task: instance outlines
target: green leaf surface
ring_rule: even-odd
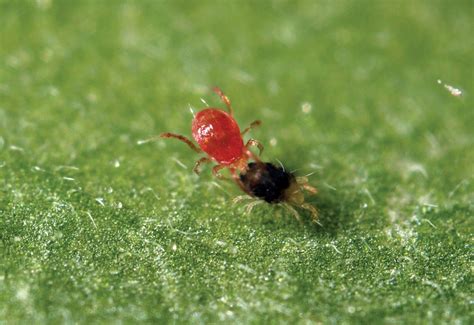
[[[0,0],[0,323],[242,323],[403,324],[428,323],[473,324],[472,250],[474,186],[473,35],[473,1],[113,1]],[[204,107],[201,98],[214,107],[224,107],[210,87],[219,85],[232,101],[236,119],[243,128],[258,118],[264,123],[249,135],[265,144],[263,160],[282,163],[299,175],[311,174],[310,181],[320,192],[306,200],[319,209],[322,226],[313,225],[307,212],[300,209],[302,225],[280,206],[261,204],[245,215],[245,202],[233,205],[231,200],[242,193],[235,184],[213,178],[208,165],[198,177],[190,170],[199,156],[176,140],[162,140],[139,145],[140,141],[165,131],[191,136],[189,106],[196,111]]]

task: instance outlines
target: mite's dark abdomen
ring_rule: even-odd
[[[246,190],[253,195],[269,203],[277,203],[282,201],[285,196],[285,190],[289,187],[291,182],[294,177],[291,173],[285,171],[282,167],[278,167],[270,163],[256,163],[252,162],[248,164],[248,169],[246,173],[239,176]]]

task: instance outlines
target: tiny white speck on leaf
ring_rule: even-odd
[[[337,188],[325,182],[324,181],[323,185],[332,190],[337,191]]]
[[[192,104],[188,104],[188,106],[189,110],[193,117],[195,117],[195,115],[194,108],[190,105]]]
[[[223,247],[227,245],[224,241],[217,240],[216,243],[217,245]]]
[[[90,212],[86,212],[87,215],[91,221],[95,229],[96,227],[97,229],[97,226],[93,218],[91,213]]]
[[[55,171],[58,171],[64,169],[72,170],[77,171],[79,170],[79,168],[75,166],[71,166],[62,165],[55,167]]]
[[[372,195],[368,189],[366,188],[363,189],[364,192],[369,198],[372,204],[375,205],[376,203]]]
[[[98,202],[101,206],[105,206],[104,199],[102,198],[97,198],[95,199],[97,203]]]
[[[185,169],[187,169],[187,166],[178,159],[176,158],[172,158],[179,166]]]
[[[448,84],[442,82],[442,80],[438,79],[437,82],[438,84],[443,85],[444,88],[449,91],[451,95],[455,97],[460,97],[462,94],[462,90],[458,88],[456,88]]]
[[[141,145],[151,142],[156,141],[161,138],[155,136],[147,139],[142,139],[137,141],[137,145]]]
[[[22,148],[14,145],[10,145],[9,149],[13,151],[18,151],[22,152],[25,150]]]
[[[337,248],[335,244],[327,244],[326,246],[332,247],[336,252],[336,253],[341,254],[343,253]]]
[[[305,114],[309,114],[311,112],[312,108],[312,107],[311,103],[307,102],[304,102],[301,106],[302,112]]]
[[[277,139],[275,138],[271,138],[270,141],[270,145],[274,147],[275,146],[277,145]]]
[[[207,107],[209,107],[209,104],[204,100],[206,99],[200,98],[201,102]]]

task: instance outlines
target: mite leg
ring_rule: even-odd
[[[213,167],[212,172],[214,176],[220,179],[226,179],[226,177],[220,173],[220,170],[229,167],[225,165],[217,165]]]
[[[231,106],[231,103],[229,99],[223,92],[219,87],[214,87],[213,90],[221,99],[227,107],[230,115],[232,116],[233,114],[233,110]]]
[[[311,194],[314,195],[318,193],[318,190],[314,187],[309,184],[308,181],[307,177],[302,176],[304,177],[297,177],[296,180],[299,186]]]
[[[283,205],[294,217],[300,224],[304,224],[303,223],[298,212],[290,205],[285,203]]]
[[[314,195],[318,193],[318,190],[314,187],[308,184],[302,184],[303,189],[304,189],[310,193],[310,194]]]
[[[242,201],[247,200],[254,200],[254,198],[250,196],[246,195],[241,195],[236,197],[232,200],[233,204],[236,204]]]
[[[195,165],[193,169],[194,172],[199,175],[200,173],[200,166],[205,163],[210,163],[213,161],[209,158],[207,157],[203,157],[196,161]]]
[[[248,158],[252,158],[256,163],[262,163],[262,162],[259,157],[249,150],[247,148],[247,153],[246,153]]]
[[[301,206],[302,208],[310,211],[311,212],[312,222],[314,223],[316,223],[321,226],[323,225],[319,222],[319,215],[318,211],[315,207],[308,203],[303,203]]]
[[[252,122],[249,127],[248,127],[241,132],[242,137],[243,136],[250,130],[261,125],[261,121],[260,120],[256,120]]]
[[[170,133],[163,133],[159,135],[162,138],[174,138],[181,141],[185,143],[193,150],[198,153],[201,153],[202,151],[201,149],[196,146],[193,142],[186,137],[181,135]]]
[[[254,139],[249,139],[246,144],[245,146],[247,149],[251,146],[256,146],[259,150],[259,155],[260,157],[262,153],[264,148],[262,144],[258,141]]]
[[[265,201],[258,200],[254,200],[256,201],[250,202],[250,203],[246,205],[246,214],[250,214],[253,209],[256,205],[262,204]]]
[[[253,198],[252,192],[251,194],[246,188],[241,180],[239,175],[236,172],[234,168],[233,168],[231,169],[230,169],[232,177],[234,181],[239,187],[242,191],[246,193],[251,197]]]

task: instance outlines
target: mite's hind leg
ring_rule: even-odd
[[[233,114],[233,110],[231,106],[231,103],[229,99],[223,92],[219,87],[214,87],[213,90],[221,99],[227,107],[230,115],[232,116]]]
[[[263,145],[258,141],[254,139],[249,139],[246,144],[245,146],[248,150],[250,146],[256,146],[259,150],[259,155],[260,157],[264,149]]]
[[[185,143],[193,150],[198,153],[201,153],[202,151],[201,149],[196,146],[193,142],[186,137],[181,135],[170,133],[163,133],[159,135],[162,138],[174,138],[181,141]]]
[[[246,195],[241,195],[236,197],[232,200],[233,204],[236,204],[242,201],[247,200],[254,200],[254,198],[250,196]]]
[[[311,212],[312,222],[314,223],[316,223],[321,226],[323,225],[319,222],[319,215],[318,211],[315,207],[308,203],[303,203],[301,206],[301,208],[308,210]]]
[[[205,163],[210,163],[213,161],[209,158],[207,157],[203,157],[196,161],[195,165],[193,169],[194,172],[199,175],[200,173],[200,166]]]
[[[296,180],[299,186],[308,192],[314,195],[318,193],[318,190],[314,187],[309,184],[308,181],[307,177],[303,176],[304,177],[297,177]]]
[[[261,125],[261,121],[260,120],[256,120],[252,122],[249,127],[248,127],[241,132],[241,136],[243,136],[249,131],[252,129]]]
[[[215,165],[212,170],[212,174],[219,179],[222,179],[229,180],[229,178],[221,174],[220,171],[221,170],[228,167],[227,165]]]
[[[290,205],[285,203],[283,205],[294,217],[298,222],[302,224],[303,223],[298,212]]]
[[[246,193],[251,197],[253,198],[253,196],[251,192],[249,192],[241,180],[239,175],[237,174],[235,169],[233,168],[230,169],[230,170],[232,177],[232,178],[234,181],[239,187],[242,191]]]
[[[246,205],[246,214],[250,214],[253,209],[256,205],[262,204],[265,201],[258,200],[254,200],[256,201],[251,202]]]

